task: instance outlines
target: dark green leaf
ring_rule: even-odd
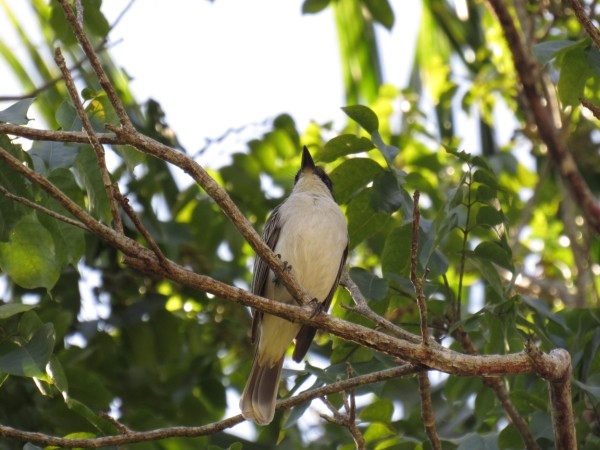
[[[367,158],[352,158],[345,161],[337,167],[329,174],[333,184],[334,194],[337,201],[341,204],[345,204],[362,188],[374,180],[376,176],[382,172],[383,168],[376,162]]]
[[[305,0],[302,5],[302,14],[312,14],[317,13],[325,9],[329,4],[331,0]]]
[[[70,397],[67,401],[67,405],[70,409],[78,414],[88,421],[92,425],[102,434],[108,435],[113,434],[116,432],[114,425],[108,420],[101,417],[96,414],[87,406],[81,402]]]
[[[365,299],[378,301],[384,299],[388,291],[388,284],[386,280],[378,277],[372,273],[357,267],[352,267],[349,272],[351,278],[358,286]]]
[[[367,188],[362,191],[349,202],[346,213],[348,224],[350,243],[350,248],[354,248],[363,241],[374,234],[387,223],[391,218],[387,215],[373,210],[371,203],[372,190]]]
[[[31,120],[27,118],[27,113],[29,109],[35,98],[27,98],[17,102],[5,109],[0,112],[0,122],[4,122],[11,123],[17,125],[25,125]]]
[[[65,401],[68,399],[68,382],[64,370],[60,361],[55,355],[51,355],[50,359],[46,367],[46,372],[50,379],[54,385],[59,391]]]
[[[394,24],[395,16],[394,18],[394,13],[388,1],[389,0],[364,0],[364,5],[366,6],[374,20],[382,25],[389,30],[391,30]]]
[[[503,298],[504,294],[504,290],[503,285],[497,270],[495,266],[491,263],[489,259],[484,257],[478,257],[469,253],[468,256],[471,256],[470,260],[474,263],[478,270],[480,275],[490,286],[494,291],[499,298]]]
[[[78,176],[82,181],[86,189],[91,209],[95,216],[105,223],[110,223],[112,219],[109,202],[103,182],[100,173],[98,166],[98,162],[95,153],[91,147],[86,145],[81,147],[79,153],[76,158],[74,166]]]
[[[504,222],[504,216],[502,212],[490,206],[483,206],[477,211],[476,220],[476,224],[490,227],[494,227]]]
[[[410,254],[412,235],[412,223],[407,223],[393,230],[387,237],[383,251],[382,258],[382,270],[384,275],[389,273],[408,277],[410,273]]]
[[[327,162],[335,161],[337,158],[351,154],[360,153],[376,148],[371,141],[365,137],[361,137],[351,134],[343,134],[333,138],[325,144],[324,151],[320,156],[322,161]]]
[[[380,133],[376,130],[372,132],[372,141],[375,145],[380,151],[383,155],[388,165],[391,170],[398,170],[395,168],[394,161],[395,157],[399,154],[400,150],[394,146],[385,144],[382,139]]]
[[[53,350],[55,342],[55,333],[53,325],[50,322],[41,327],[25,345],[16,348],[4,354],[0,355],[0,371],[14,375],[39,378],[45,376],[46,372],[46,366],[49,360]]]
[[[0,319],[6,319],[12,316],[29,310],[35,308],[35,305],[29,305],[18,303],[11,303],[7,304],[0,305]]]
[[[403,196],[397,178],[392,172],[388,170],[381,173],[376,177],[373,183],[373,192],[372,201],[374,210],[388,214],[391,214],[397,211],[402,205],[404,197]]]
[[[485,241],[478,244],[474,251],[474,252],[477,257],[485,259],[506,269],[512,271],[514,270],[509,250],[499,243],[495,242]]]
[[[353,105],[340,108],[352,119],[356,122],[366,131],[371,134],[378,129],[379,125],[379,121],[375,113],[371,109],[366,106],[362,105]]]

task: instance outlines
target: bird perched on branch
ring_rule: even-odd
[[[348,232],[346,220],[332,194],[332,182],[322,168],[316,166],[308,150],[304,146],[301,167],[296,176],[293,191],[285,201],[274,209],[264,228],[263,239],[275,254],[279,255],[309,295],[315,299],[320,310],[326,311],[329,307],[346,260],[348,248]],[[273,420],[280,376],[286,350],[291,341],[295,341],[293,360],[299,363],[307,352],[316,332],[316,328],[290,322],[285,319],[253,310],[252,339],[258,341],[250,375],[241,397],[240,408],[243,416],[261,425],[269,424]],[[285,303],[295,303],[294,299],[283,284],[258,255],[254,264],[252,288],[254,294]]]

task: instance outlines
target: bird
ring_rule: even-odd
[[[294,187],[287,199],[273,210],[264,227],[263,238],[266,244],[281,258],[287,270],[291,270],[302,287],[317,303],[316,311],[328,311],[347,259],[349,237],[346,219],[333,196],[331,180],[321,167],[316,166],[308,149],[304,145],[302,155],[301,166],[295,177]],[[280,376],[287,348],[294,339],[295,345],[292,357],[297,363],[303,360],[316,333],[315,327],[290,322],[283,319],[254,309],[252,327],[252,341],[257,343],[251,371],[240,399],[240,407],[243,417],[259,425],[267,425],[273,421]],[[253,294],[292,305],[295,301],[281,281],[258,255],[254,262],[251,290]]]

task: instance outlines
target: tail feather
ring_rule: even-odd
[[[251,420],[260,425],[267,425],[273,420],[280,376],[284,358],[282,357],[271,366],[267,364],[261,364],[258,357],[255,357],[249,378],[242,394],[240,402],[240,408],[244,418]]]

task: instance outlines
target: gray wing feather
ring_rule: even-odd
[[[257,255],[254,261],[253,276],[251,288],[253,294],[261,296],[264,296],[265,288],[267,282],[270,269],[268,265]],[[281,205],[278,205],[274,210],[265,224],[262,237],[265,242],[270,249],[274,250],[278,240],[281,227],[279,216],[279,209]],[[255,342],[262,317],[262,312],[253,309],[253,318],[251,340]]]

